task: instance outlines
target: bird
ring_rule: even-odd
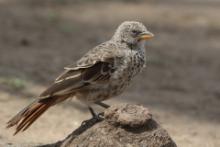
[[[118,27],[110,40],[100,44],[90,50],[84,55],[74,64],[64,67],[64,70],[45,91],[44,91],[31,103],[19,112],[7,122],[7,128],[14,127],[16,128],[14,135],[27,129],[49,108],[68,99],[73,97],[81,101],[88,106],[88,108],[92,115],[92,117],[96,117],[97,115],[91,106],[93,103],[106,108],[110,106],[106,104],[103,101],[121,94],[130,83],[135,76],[142,71],[146,64],[145,48],[146,48],[145,42],[155,36],[145,27],[143,23],[136,21],[123,21]]]

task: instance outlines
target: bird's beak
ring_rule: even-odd
[[[152,39],[154,36],[154,34],[148,31],[141,33],[138,37],[138,41],[147,40]]]

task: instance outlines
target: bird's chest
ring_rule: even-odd
[[[116,94],[116,95],[121,93],[129,84],[133,78],[134,77],[144,68],[145,64],[145,55],[143,54],[138,53],[134,52],[133,54],[133,52],[124,57],[126,58],[117,65],[117,70],[113,73],[109,83],[108,88],[110,90],[112,90],[113,95]]]
[[[127,80],[131,79],[135,76],[144,68],[145,64],[145,56],[143,54],[139,53],[134,53],[136,54],[132,55],[130,59],[126,70],[128,71],[123,74],[126,74],[127,72],[127,78],[128,78]]]

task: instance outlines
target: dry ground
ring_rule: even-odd
[[[5,123],[18,111],[30,102],[62,71],[62,67],[71,63],[78,59],[88,50],[94,46],[110,38],[118,24],[125,20],[138,20],[146,24],[149,30],[156,35],[155,39],[147,44],[148,67],[139,75],[130,87],[123,95],[107,102],[111,104],[119,102],[139,103],[149,107],[154,116],[168,131],[179,147],[220,147],[220,61],[219,57],[220,53],[220,2],[212,0],[208,1],[191,0],[169,1],[165,2],[161,0],[146,2],[129,3],[113,1],[111,2],[87,2],[75,3],[65,0],[59,0],[55,1],[47,0],[22,0],[18,1],[12,0],[0,0],[0,121],[0,146],[13,145],[27,146],[35,144],[50,143],[63,138],[75,128],[80,125],[81,121],[89,117],[89,113],[73,99],[52,108],[46,113],[27,131],[16,136],[12,136],[12,130],[5,130]]]

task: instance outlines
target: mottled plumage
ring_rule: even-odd
[[[115,96],[123,92],[135,75],[136,75],[142,70],[145,65],[145,49],[144,42],[149,39],[153,37],[153,36],[145,27],[142,23],[138,22],[130,21],[132,22],[125,22],[120,25],[113,36],[110,40],[99,45],[94,48],[87,53],[75,64],[64,68],[65,70],[54,82],[51,86],[42,93],[37,100],[25,108],[14,117],[8,122],[8,127],[16,126],[16,130],[15,134],[20,131],[25,130],[44,112],[51,106],[63,101],[70,97],[74,97],[84,102],[88,105],[92,103],[100,102]]]

